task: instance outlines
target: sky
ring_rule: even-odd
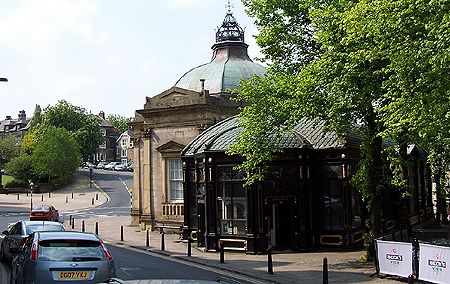
[[[32,115],[37,104],[44,108],[61,100],[65,100],[74,105],[83,107],[90,113],[97,114],[102,110],[106,115],[113,114],[133,118],[136,109],[143,109],[146,97],[152,97],[172,87],[183,74],[196,66],[209,62],[212,55],[211,47],[215,42],[215,31],[222,23],[227,11],[227,0],[13,0],[0,0],[0,77],[7,78],[9,82],[0,82],[0,121],[7,116],[17,117],[20,110],[25,110],[28,117]],[[232,11],[237,21],[245,30],[245,41],[249,46],[249,54],[252,59],[261,56],[253,36],[258,33],[253,20],[246,15],[240,0],[231,0]]]

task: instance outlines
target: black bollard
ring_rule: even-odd
[[[188,241],[188,247],[187,256],[190,257],[191,257],[191,253],[192,255],[191,250],[192,252],[191,243],[191,239],[189,236]]]
[[[220,244],[220,263],[224,263],[224,245],[221,241]]]
[[[165,235],[164,230],[161,226],[160,230],[161,238],[161,251],[165,251]]]
[[[26,195],[27,193],[27,198],[29,196],[27,191]]]
[[[124,237],[123,228],[123,224],[121,227],[121,241],[124,241]]]
[[[268,255],[268,274],[273,274],[273,268],[272,253],[272,249],[269,247],[267,251]]]
[[[82,220],[82,232],[85,232],[85,220]]]
[[[41,197],[41,201],[44,201],[44,198],[42,194]]]
[[[71,194],[71,198],[73,199],[74,198],[73,195],[73,191]]]
[[[96,200],[99,200],[98,193],[96,193]]]
[[[68,196],[66,196],[66,200],[65,200],[67,204],[68,202]]]
[[[18,193],[17,195],[17,200],[21,199],[20,198],[20,195]]]
[[[72,225],[72,215],[70,215],[69,218],[69,225]]]
[[[95,225],[95,234],[98,235],[98,222],[96,222]]]
[[[92,198],[91,204],[94,205],[94,198]]]
[[[51,198],[51,191],[49,191],[48,194],[48,198]]]
[[[146,233],[146,247],[149,247],[150,245],[149,231],[147,228]]]
[[[414,280],[413,275],[409,275],[408,278],[408,284],[414,284]]]
[[[73,217],[72,222],[72,228],[73,230],[75,226],[74,223],[75,225],[75,220]]]
[[[327,257],[324,257],[323,262],[323,282],[324,284],[328,284],[328,270]]]

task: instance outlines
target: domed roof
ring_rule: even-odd
[[[362,141],[361,134],[352,129],[342,137],[335,132],[326,130],[324,121],[317,119],[302,118],[294,128],[292,132],[284,132],[281,137],[274,135],[269,135],[270,143],[275,147],[282,149],[297,149],[301,148],[318,149],[326,149],[348,147],[358,148]],[[237,139],[243,130],[239,124],[238,116],[233,116],[222,121],[212,126],[203,132],[192,141],[182,150],[181,155],[186,157],[207,152],[224,152],[228,150],[230,146],[234,145]]]
[[[216,33],[216,43],[212,46],[213,54],[211,62],[201,65],[190,70],[186,73],[176,82],[175,87],[201,92],[203,88],[211,94],[224,93],[229,89],[236,89],[238,84],[241,79],[250,79],[253,75],[264,76],[265,71],[265,67],[253,62],[248,55],[247,50],[248,46],[244,41],[244,31],[238,24],[230,11],[228,11],[221,27],[219,27]],[[204,86],[201,85],[204,80]]]

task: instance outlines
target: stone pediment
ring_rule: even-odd
[[[185,145],[175,142],[171,140],[171,141],[168,142],[156,148],[157,151],[161,153],[166,153],[181,152],[181,151],[185,146]]]
[[[146,103],[144,107],[145,110],[154,109],[162,109],[176,107],[192,105],[205,104],[209,94],[206,90],[204,93],[201,93],[177,87],[173,87],[153,97],[147,97]]]

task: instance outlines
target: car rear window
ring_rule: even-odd
[[[47,261],[97,261],[106,259],[105,254],[101,245],[99,241],[85,240],[46,240],[39,242],[39,259]]]
[[[49,206],[36,206],[32,208],[33,212],[35,210],[49,210],[50,209]]]
[[[26,229],[26,233],[28,234],[32,234],[33,232],[40,231],[65,231],[65,229],[62,225],[52,224],[37,224],[33,225],[27,225]]]

